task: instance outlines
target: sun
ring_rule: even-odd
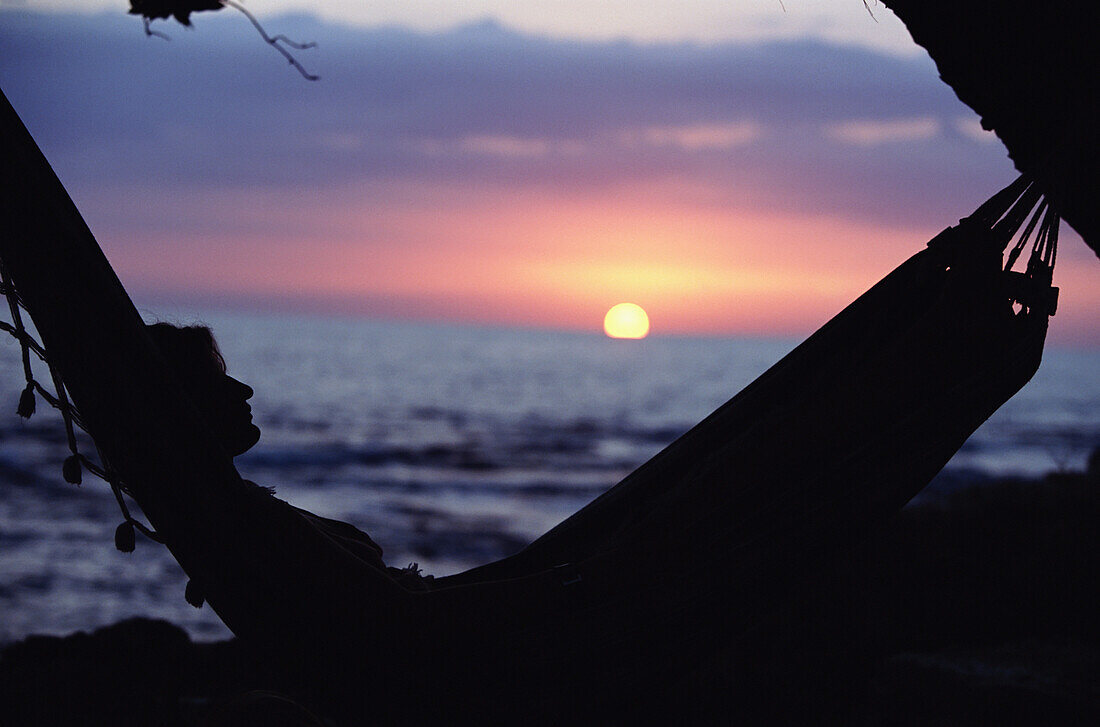
[[[614,338],[637,339],[643,338],[648,334],[650,327],[649,319],[645,311],[638,305],[631,303],[620,303],[612,307],[604,317],[604,331],[610,337]]]

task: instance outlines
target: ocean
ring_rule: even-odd
[[[232,375],[253,385],[255,421],[264,433],[259,445],[236,460],[242,474],[302,508],[356,524],[383,546],[390,566],[416,562],[425,572],[443,576],[511,554],[604,491],[742,388],[798,343],[783,339],[652,337],[639,341],[614,340],[592,333],[382,322],[346,318],[222,312],[172,320],[184,324],[201,321],[213,326]],[[0,644],[35,633],[60,634],[102,626],[135,615],[169,619],[204,641],[229,636],[209,607],[194,609],[183,600],[185,577],[163,547],[142,538],[132,555],[115,551],[112,532],[121,519],[107,485],[88,475],[80,487],[63,482],[60,465],[67,453],[60,416],[39,402],[39,411],[26,422],[13,413],[23,384],[16,341],[3,335],[0,348]],[[951,490],[1004,476],[1038,477],[1050,471],[1081,469],[1100,440],[1100,350],[1048,347],[1042,368],[1031,383],[977,431],[918,501],[935,501]]]

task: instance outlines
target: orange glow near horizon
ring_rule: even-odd
[[[246,208],[268,223],[273,217],[286,227],[285,237],[246,231],[181,239],[179,235],[143,241],[115,254],[119,241],[103,241],[124,282],[138,290],[215,298],[225,290],[243,299],[286,302],[283,307],[390,317],[587,330],[607,312],[608,299],[631,300],[662,321],[661,334],[750,335],[802,334],[811,332],[925,244],[945,224],[934,223],[927,229],[893,228],[822,216],[797,216],[679,202],[676,188],[618,190],[599,200],[525,191],[409,190],[318,196],[315,200],[233,197],[216,201],[227,213]],[[1065,287],[1060,320],[1076,318],[1084,331],[1100,303],[1093,276],[1074,271],[1066,260],[1055,276]]]

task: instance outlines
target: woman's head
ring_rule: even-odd
[[[252,422],[251,408],[247,402],[254,392],[249,386],[229,376],[226,372],[226,365],[209,328],[202,326],[179,327],[166,323],[154,323],[146,327],[149,336],[183,386],[207,424],[233,457],[252,447],[259,440],[260,430]]]

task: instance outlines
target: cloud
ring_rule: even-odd
[[[458,142],[457,146],[461,151],[477,155],[523,158],[546,156],[552,148],[547,140],[524,138],[505,135],[474,135],[462,139]]]
[[[693,124],[673,126],[653,126],[640,129],[628,129],[621,132],[618,136],[619,141],[628,146],[644,145],[660,147],[677,147],[683,150],[692,152],[699,151],[727,150],[753,141],[761,136],[762,131],[759,125],[753,122],[734,122],[721,124]]]
[[[197,289],[212,257],[227,258],[225,278],[206,282],[211,296],[254,282],[249,295],[305,290],[302,280],[347,282],[331,295],[375,295],[380,311],[399,295],[387,287],[399,270],[407,293],[398,307],[407,311],[435,295],[441,311],[475,303],[446,297],[453,281],[467,281],[469,290],[524,282],[518,273],[547,263],[566,245],[583,261],[610,245],[649,255],[632,269],[632,280],[660,270],[678,271],[691,247],[706,243],[724,257],[696,260],[698,271],[722,271],[751,289],[753,271],[792,267],[811,269],[794,281],[841,280],[852,294],[921,242],[921,235],[952,223],[1015,175],[1006,155],[939,79],[932,61],[810,41],[697,44],[558,40],[523,35],[489,23],[428,34],[400,28],[353,28],[300,16],[265,19],[267,30],[321,43],[299,57],[322,81],[306,83],[241,20],[224,13],[197,15],[195,32],[175,31],[171,43],[145,37],[137,20],[117,11],[97,16],[0,11],[0,83],[126,280],[153,289]],[[1077,247],[1090,263],[1092,254],[1072,242],[1061,256],[1064,275]],[[519,252],[539,251],[542,259],[508,258]],[[269,279],[276,260],[286,277]],[[713,279],[692,272],[697,287]]]
[[[299,57],[323,79],[307,84],[245,26],[226,13],[201,16],[194,32],[178,32],[171,43],[145,38],[135,20],[119,12],[98,16],[0,12],[0,83],[74,194],[115,188],[180,198],[195,190],[312,190],[421,184],[460,189],[567,189],[581,195],[675,178],[684,202],[846,216],[907,224],[959,216],[958,202],[1012,174],[1001,146],[977,142],[967,134],[939,134],[936,119],[959,117],[968,112],[938,78],[931,60],[806,41],[701,44],[558,40],[523,35],[489,23],[426,34],[399,28],[352,28],[297,15],[266,20],[269,31],[320,42]],[[830,129],[834,143],[822,142],[821,128]]]
[[[266,0],[252,10],[263,14],[262,21],[275,14],[290,12],[320,14],[331,21],[364,27],[397,26],[432,32],[474,23],[490,26],[496,22],[531,33],[560,38],[621,39],[656,41],[754,41],[799,38],[815,38],[838,44],[855,44],[910,56],[919,52],[902,23],[887,8],[876,5],[872,16],[863,5],[847,0],[816,0],[812,3],[740,3],[721,0],[605,0],[595,3],[588,0],[464,0],[460,2],[398,2],[351,0]],[[121,0],[34,0],[37,8],[56,11],[119,11]],[[0,0],[1,7],[13,0]]]
[[[613,149],[661,148],[687,152],[705,152],[724,151],[750,143],[763,135],[760,126],[752,122],[735,122],[726,124],[707,124],[656,126],[623,129],[615,133],[595,136],[587,140],[525,137],[504,134],[488,135],[472,135],[452,140],[433,138],[421,140],[416,146],[427,156],[450,156],[494,157],[502,159],[530,160],[551,155],[571,157]]]
[[[996,143],[998,140],[995,133],[982,127],[980,119],[973,115],[969,115],[955,119],[954,127],[957,132],[972,140],[982,143]]]
[[[343,152],[353,152],[363,148],[363,140],[361,136],[355,133],[334,131],[320,134],[317,140],[318,146],[322,149],[330,151]]]
[[[844,143],[862,146],[874,146],[884,144],[928,140],[939,134],[941,127],[939,122],[933,118],[924,117],[911,119],[889,120],[873,120],[867,119],[847,121],[827,126],[825,132],[828,137]]]

